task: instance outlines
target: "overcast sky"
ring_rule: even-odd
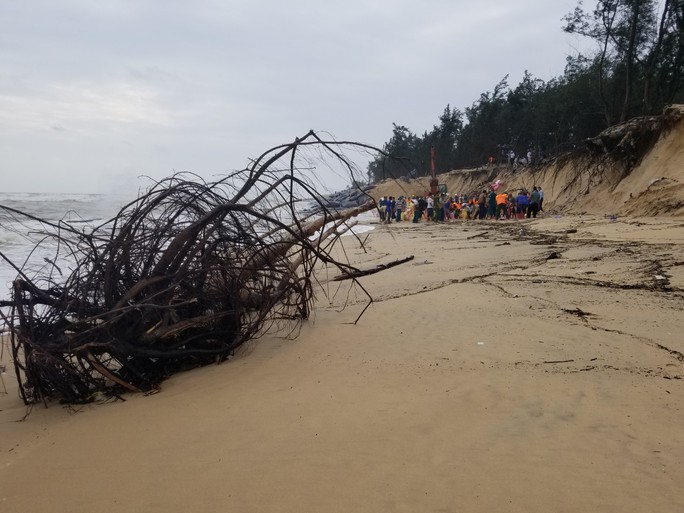
[[[16,192],[107,192],[114,189],[137,188],[137,175],[162,178],[176,171],[192,171],[209,179],[229,170],[244,168],[250,158],[314,129],[345,139],[381,146],[390,138],[393,121],[419,134],[431,129],[447,104],[462,110],[509,74],[509,85],[516,86],[526,69],[543,81],[562,74],[566,56],[574,54],[580,41],[562,32],[562,17],[577,5],[577,0],[356,0],[336,1],[316,0],[0,0],[0,189]]]

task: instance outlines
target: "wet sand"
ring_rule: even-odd
[[[318,308],[295,341],[269,336],[251,345],[229,362],[178,375],[164,383],[160,393],[149,396],[126,395],[127,401],[78,407],[71,411],[58,405],[37,406],[22,423],[26,411],[14,392],[0,396],[0,511],[253,512],[375,512],[382,511],[489,512],[684,511],[684,336],[684,219],[611,219],[587,216],[547,217],[533,221],[379,225],[367,236],[365,252],[352,237],[344,237],[345,249],[353,264],[365,269],[413,254],[412,261],[360,279],[375,300],[356,325],[352,324],[368,301],[358,287],[348,291],[348,282],[334,282],[322,268]],[[3,380],[14,390],[11,365]]]

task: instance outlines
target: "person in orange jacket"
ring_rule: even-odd
[[[501,213],[503,212],[505,217],[508,219],[507,199],[508,197],[507,193],[503,192],[496,196],[496,202],[497,206],[496,215],[497,220],[501,218]]]

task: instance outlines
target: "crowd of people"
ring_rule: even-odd
[[[480,219],[489,219],[493,220],[508,219],[536,218],[539,212],[543,211],[543,204],[544,194],[542,188],[536,186],[530,191],[522,189],[514,193],[483,190],[480,194],[472,196],[460,195],[435,194],[409,197],[401,196],[397,198],[390,196],[381,198],[378,203],[381,222],[388,223],[406,221],[417,223],[422,220],[438,222],[447,222],[457,220]]]

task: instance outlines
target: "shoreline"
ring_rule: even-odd
[[[352,324],[368,301],[358,286],[347,292],[323,272],[316,310],[295,341],[270,336],[254,342],[232,361],[172,376],[155,396],[125,395],[126,402],[80,407],[71,415],[57,405],[36,407],[25,422],[16,422],[26,411],[14,394],[0,395],[2,503],[11,511],[28,512],[47,507],[76,512],[115,508],[124,511],[411,511],[671,511],[684,508],[684,434],[681,425],[684,390],[684,351],[682,311],[684,304],[684,221],[676,218],[619,218],[615,222],[595,216],[563,216],[521,221],[374,225],[362,250],[353,237],[343,237],[344,249],[352,264],[363,269],[413,254],[415,260],[359,279],[374,301],[356,325]]]

